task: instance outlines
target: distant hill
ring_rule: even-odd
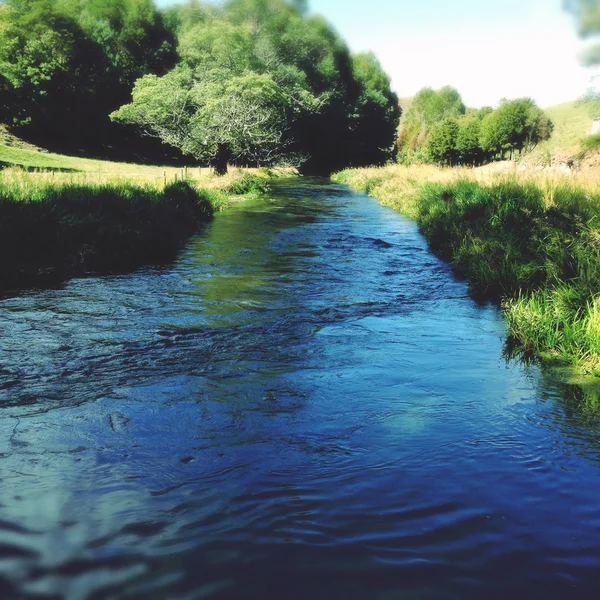
[[[549,154],[559,160],[564,157],[576,155],[580,149],[580,141],[591,133],[592,120],[588,113],[588,107],[584,104],[574,101],[561,104],[544,109],[554,124],[554,130],[551,138],[536,148],[533,154],[542,158]]]

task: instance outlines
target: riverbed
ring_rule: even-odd
[[[320,179],[279,183],[271,196],[239,203],[219,215],[191,240],[174,264],[117,276],[76,278],[57,289],[32,291],[0,301],[0,598],[287,598],[463,599],[500,598],[596,598],[600,590],[600,429],[594,415],[580,408],[577,389],[549,380],[537,367],[504,358],[505,325],[497,306],[477,304],[445,264],[430,253],[414,222],[366,197]]]

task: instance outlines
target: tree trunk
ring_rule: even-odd
[[[214,169],[215,175],[222,176],[228,173],[228,162],[231,156],[228,146],[224,144],[219,144],[217,152],[211,161],[211,165]]]

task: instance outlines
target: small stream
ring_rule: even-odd
[[[423,600],[441,599],[596,598],[600,596],[600,427],[573,399],[576,390],[546,379],[538,368],[503,359],[505,325],[496,307],[477,305],[447,266],[430,253],[415,224],[372,200],[321,180],[282,182],[269,198],[247,200],[222,213],[190,242],[175,264],[118,276],[74,279],[59,289],[36,291],[0,301],[0,599],[135,599],[241,598]]]

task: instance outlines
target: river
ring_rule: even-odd
[[[187,245],[175,264],[117,276],[74,279],[58,289],[32,291],[0,301],[0,598],[133,599],[193,598],[382,599],[597,598],[600,591],[600,429],[595,418],[578,409],[572,389],[547,379],[539,368],[503,359],[505,325],[496,306],[477,304],[447,266],[431,254],[414,223],[343,186],[311,180],[281,183],[270,197],[242,202],[221,214]]]

